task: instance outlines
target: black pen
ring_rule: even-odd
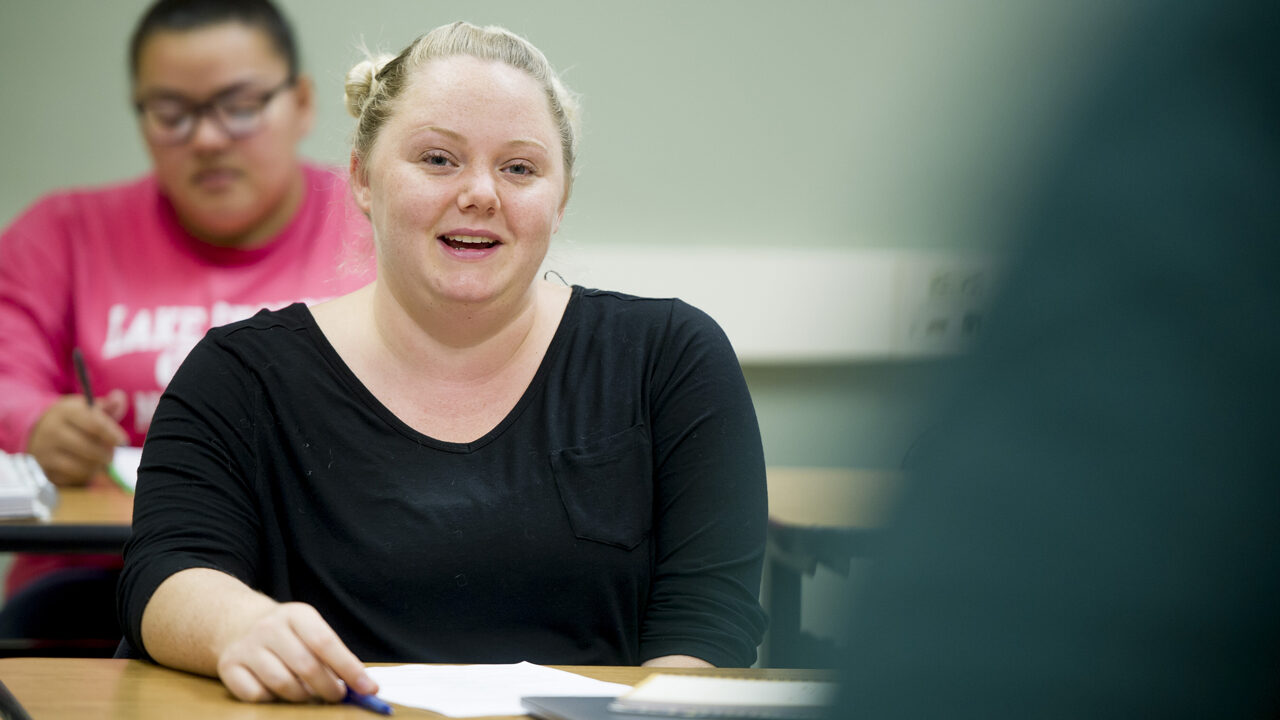
[[[72,350],[73,361],[80,386],[86,400],[88,407],[92,408],[94,404],[94,397],[90,380],[81,350],[77,347]],[[126,492],[133,493],[134,489],[125,483],[123,479],[115,468],[113,463],[107,463],[106,470],[108,477]]]
[[[93,408],[94,402],[94,397],[83,355],[80,349],[77,346],[72,352],[75,369],[81,389],[85,397],[88,406]]]

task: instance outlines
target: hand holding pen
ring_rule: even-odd
[[[236,615],[214,634],[227,644],[212,648],[216,659],[216,673],[230,692],[239,699],[250,702],[281,700],[292,702],[324,701],[350,704],[381,714],[391,715],[392,707],[374,695],[379,688],[362,663],[312,605],[298,602],[279,603],[259,595],[238,581],[215,571],[196,568],[182,571],[206,596],[212,590],[222,589],[236,599]],[[156,594],[161,603],[174,601],[166,593],[179,591],[162,589]],[[180,602],[186,602],[187,596],[178,596]]]
[[[374,695],[359,693],[348,687],[342,702],[346,704],[351,704],[382,715],[393,715],[393,708],[387,703]]]
[[[83,394],[62,396],[43,413],[31,430],[26,451],[33,455],[51,481],[58,485],[83,485],[109,465],[116,446],[126,444],[129,439],[119,423],[127,408],[125,394],[119,390],[113,390],[100,398],[94,396],[83,357],[77,348],[73,353],[73,362]]]

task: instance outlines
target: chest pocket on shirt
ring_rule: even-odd
[[[550,459],[559,493],[574,533],[579,538],[632,550],[646,537],[652,525],[653,489],[650,441],[645,426],[637,425],[622,432],[584,446],[564,449],[552,453]]]

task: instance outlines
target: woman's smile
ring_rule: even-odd
[[[470,235],[451,234],[449,235],[441,235],[437,239],[447,254],[461,260],[480,260],[492,256],[503,243],[493,238]]]

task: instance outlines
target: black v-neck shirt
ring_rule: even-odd
[[[763,455],[757,421],[737,359],[724,333],[707,315],[678,300],[642,298],[577,287],[533,381],[508,415],[474,443],[444,442],[419,433],[397,418],[366,389],[329,344],[306,307],[299,304],[210,331],[191,353],[161,399],[145,445],[120,595],[121,621],[131,645],[141,649],[141,613],[158,584],[181,569],[199,567],[218,569],[279,600],[312,604],[363,661],[532,662],[551,664],[636,664],[661,655],[688,654],[721,666],[749,666],[764,629],[764,615],[757,601],[767,512]]]

